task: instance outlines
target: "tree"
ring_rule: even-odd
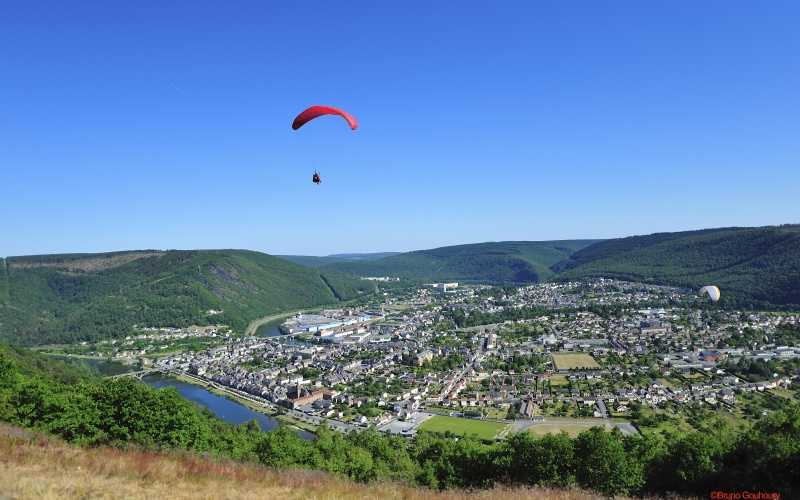
[[[258,436],[255,451],[260,462],[272,467],[300,467],[313,469],[318,468],[321,462],[321,456],[314,444],[302,438],[294,431],[287,427],[280,427]]]
[[[317,429],[316,437],[313,442],[315,446],[322,455],[322,460],[321,467],[331,473],[337,475],[349,475],[349,466],[347,462],[348,452],[353,445],[345,439],[340,433],[331,431],[327,426],[327,422],[323,422]]]
[[[412,482],[414,478],[419,471],[408,452],[406,439],[401,436],[384,436],[377,432],[374,427],[370,427],[359,433],[351,433],[346,436],[346,440],[358,447],[366,450],[370,453],[372,460],[372,468],[376,477]]]
[[[107,437],[102,428],[102,417],[92,396],[96,388],[80,383],[73,392],[64,390],[52,393],[44,402],[42,410],[42,416],[38,424],[48,432],[73,443],[90,444],[104,441]]]
[[[496,451],[494,455],[494,465],[500,476],[505,478],[508,482],[534,485],[539,479],[533,473],[535,465],[539,459],[539,446],[536,438],[528,432],[515,432],[496,445]]]
[[[724,464],[723,460],[726,452],[722,442],[714,434],[703,432],[696,432],[668,441],[667,451],[653,464],[654,478],[651,485],[659,492],[676,491],[700,494],[716,487],[723,487],[730,478],[725,478],[723,472]]]
[[[521,460],[526,460],[528,473],[519,474],[519,469],[515,477],[522,478],[526,484],[538,484],[542,483],[559,486],[565,486],[574,483],[575,479],[573,464],[575,459],[573,441],[564,430],[557,434],[548,434],[531,442],[521,437],[514,444],[516,448],[515,453]]]
[[[459,487],[461,480],[458,476],[453,465],[449,460],[455,449],[455,441],[451,438],[443,438],[427,431],[421,431],[416,434],[411,449],[411,456],[419,465],[421,469],[418,479],[423,486],[436,487],[442,489]]]
[[[634,469],[629,462],[629,458],[622,444],[621,432],[615,427],[616,432],[607,433],[603,427],[593,427],[588,430],[580,433],[574,442],[575,452],[575,474],[577,483],[582,487],[599,491],[612,495],[621,494],[625,495],[636,494],[645,483],[641,473],[636,474]]]
[[[650,433],[641,435],[627,435],[622,438],[622,443],[628,458],[628,472],[632,483],[640,486],[641,492],[653,492],[652,484],[657,472],[652,465],[662,459],[667,452],[667,447],[663,437]]]
[[[773,413],[759,421],[749,433],[741,434],[727,461],[728,475],[734,478],[737,486],[743,490],[758,491],[780,491],[782,496],[793,498],[800,495],[800,403],[795,403],[788,407]]]
[[[17,391],[18,376],[15,364],[4,351],[0,350],[0,420],[5,421],[11,421],[16,412],[12,403],[12,397]]]

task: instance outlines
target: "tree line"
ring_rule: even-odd
[[[756,228],[728,228],[672,233],[664,233],[607,240],[577,251],[554,268],[556,281],[580,280],[588,276],[614,278],[622,280],[692,288],[696,290],[704,285],[717,284],[723,291],[720,306],[733,309],[775,309],[796,310],[800,300],[800,224]]]

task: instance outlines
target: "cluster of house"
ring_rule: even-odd
[[[133,360],[152,353],[152,351],[168,348],[168,345],[162,345],[157,348],[152,344],[149,344],[144,347],[138,349],[134,349],[129,347],[142,340],[155,343],[162,343],[166,341],[180,339],[204,337],[216,337],[227,338],[232,334],[232,330],[228,330],[224,333],[219,331],[217,327],[209,327],[201,329],[193,328],[161,328],[152,327],[143,329],[144,333],[133,336],[126,336],[125,340],[117,340],[115,339],[97,342],[99,344],[108,344],[116,347],[113,357],[118,360]],[[98,350],[97,356],[106,356],[102,351]]]
[[[575,401],[579,406],[596,404],[599,399],[618,412],[627,412],[631,403],[661,406],[668,402],[681,403],[679,404],[698,402],[713,405],[718,402],[734,404],[736,392],[749,392],[762,391],[779,387],[788,387],[792,382],[791,378],[785,376],[766,381],[753,383],[744,383],[734,376],[726,376],[707,381],[682,385],[678,387],[668,386],[661,380],[650,381],[644,386],[632,386],[628,388],[620,388],[613,392],[605,389],[596,389],[591,392],[559,388],[554,390],[552,394],[537,394],[534,400],[537,404],[561,401]],[[570,377],[580,378],[589,374],[577,374]]]
[[[558,305],[583,303],[584,296],[573,283],[536,285],[518,289],[516,295],[475,299],[485,287],[461,286],[456,294],[446,287],[447,295],[432,288],[424,288],[394,311],[390,302],[369,310],[327,311],[317,315],[299,314],[284,325],[284,333],[298,333],[330,343],[289,342],[266,338],[241,339],[205,352],[168,357],[160,362],[166,368],[179,368],[249,394],[258,399],[328,417],[337,417],[333,405],[342,404],[355,407],[370,401],[387,410],[373,421],[377,422],[399,417],[425,404],[462,408],[515,405],[520,418],[532,418],[541,404],[565,401],[598,408],[603,404],[622,412],[633,402],[656,405],[669,401],[730,402],[736,391],[762,391],[791,384],[790,377],[750,384],[720,375],[715,381],[670,388],[657,380],[644,387],[633,386],[618,390],[596,389],[591,392],[563,389],[531,389],[535,375],[510,373],[492,368],[495,360],[510,360],[516,355],[546,354],[554,352],[585,352],[599,359],[608,355],[631,356],[653,355],[647,363],[627,368],[612,364],[601,370],[566,374],[578,380],[639,373],[705,370],[717,375],[717,363],[727,356],[800,355],[795,348],[767,344],[733,349],[719,348],[720,341],[747,326],[768,331],[782,322],[799,320],[796,316],[749,316],[745,326],[737,312],[726,316],[714,326],[703,323],[699,315],[685,310],[643,309],[621,320],[608,321],[586,311],[536,318],[536,322],[548,332],[537,339],[515,342],[505,340],[495,331],[474,331],[464,340],[453,332],[436,332],[431,326],[444,319],[442,308],[460,306],[466,310],[517,307],[536,304]],[[669,297],[678,301],[683,295],[672,288],[608,281],[592,284],[592,300],[602,303]],[[367,375],[382,384],[401,379],[409,390],[372,399],[354,396],[355,388]],[[459,354],[465,361],[452,372],[415,372],[400,364],[410,354],[417,367],[437,357]],[[435,347],[442,338],[464,342],[456,347]],[[302,376],[305,368],[314,370],[313,379]],[[537,375],[540,382],[552,374],[548,371]]]

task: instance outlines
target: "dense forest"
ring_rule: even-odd
[[[584,240],[541,242],[505,242],[455,246],[407,253],[365,262],[338,262],[319,265],[326,269],[334,269],[360,276],[391,276],[430,282],[454,282],[508,285],[553,281],[573,281],[599,277],[696,289],[714,283],[724,291],[721,307],[750,309],[800,309],[800,224],[752,228],[725,228],[669,233],[604,240]]]
[[[488,443],[469,436],[441,435],[420,431],[412,441],[400,436],[384,436],[373,429],[341,435],[322,426],[313,441],[304,440],[287,427],[263,433],[254,421],[237,426],[219,420],[206,409],[181,398],[174,388],[155,390],[132,378],[98,379],[84,371],[18,348],[0,345],[0,420],[10,424],[44,431],[80,446],[108,445],[185,453],[195,453],[261,463],[276,467],[295,467],[325,471],[361,482],[394,481],[437,489],[484,488],[500,485],[574,485],[612,495],[661,495],[670,492],[707,496],[712,491],[752,491],[779,492],[784,499],[800,494],[800,406],[796,402],[761,419],[747,433],[736,433],[720,421],[710,422],[705,432],[677,435],[624,436],[616,430],[610,433],[595,427],[572,439],[565,433],[536,437],[527,433],[512,434],[505,440]]]
[[[397,252],[380,252],[378,253],[356,254],[339,254],[327,256],[310,256],[288,255],[278,255],[276,256],[294,263],[306,266],[320,268],[331,264],[345,262],[358,262],[371,261],[400,254]]]
[[[542,282],[550,280],[553,275],[550,267],[567,258],[575,252],[600,240],[570,240],[564,241],[530,242],[495,242],[452,246],[404,253],[375,260],[325,263],[321,267],[360,276],[389,276],[426,282],[454,282],[493,284],[498,285]]]
[[[695,288],[714,283],[723,290],[722,306],[750,309],[782,307],[800,310],[800,224],[757,228],[729,228],[639,236],[603,241],[577,251],[566,260],[553,267],[555,279],[561,281],[600,276],[625,280]]]
[[[225,325],[240,333],[256,318],[300,308],[340,304],[375,290],[373,285],[343,273],[300,266],[278,258],[255,252],[236,250],[210,251],[150,251],[17,257],[4,259],[0,285],[0,338],[25,345],[49,343],[70,343],[130,335],[136,327],[184,327],[194,325]]]

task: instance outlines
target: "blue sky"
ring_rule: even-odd
[[[232,2],[202,1],[33,1],[5,3],[0,18],[0,256],[148,249],[242,248],[273,254],[324,255],[351,252],[407,251],[486,241],[606,238],[717,227],[799,223],[800,210],[800,2],[727,1],[611,2],[583,1]],[[327,116],[293,132],[291,122],[302,109],[316,104],[341,107],[359,118],[359,129],[351,132],[343,120]],[[318,187],[310,179],[317,168],[324,182]]]

